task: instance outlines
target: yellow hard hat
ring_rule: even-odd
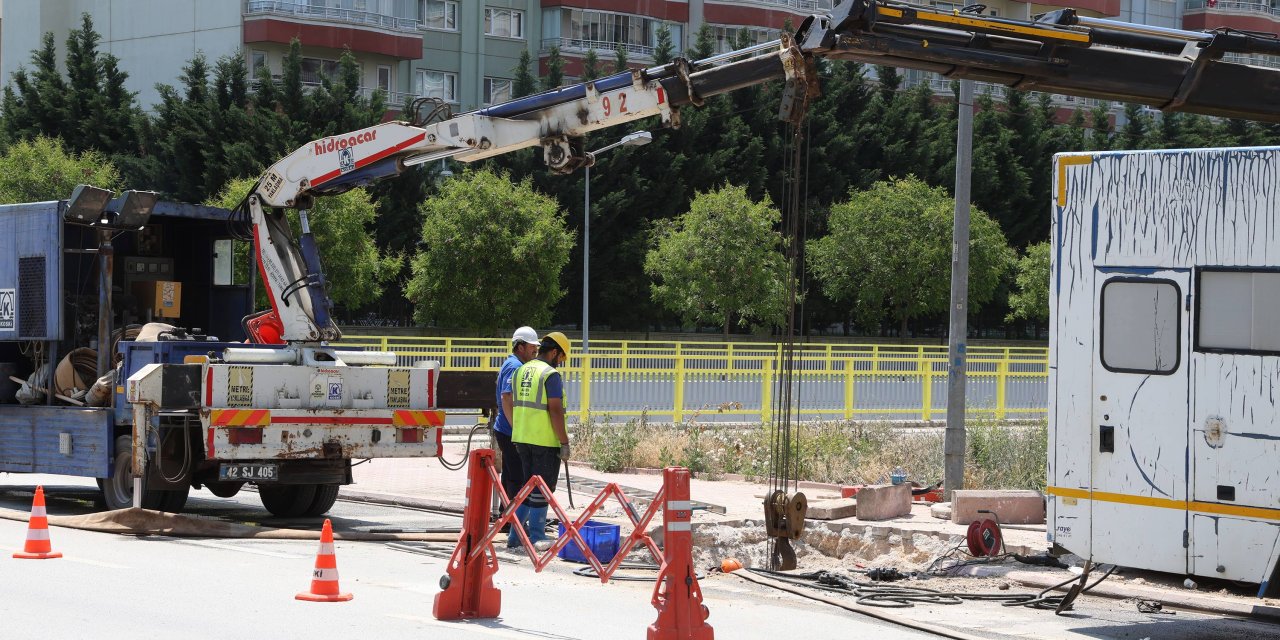
[[[563,357],[562,362],[567,361],[570,355],[570,340],[561,332],[557,331],[546,334],[542,339],[544,345],[548,340],[553,341],[562,353]]]

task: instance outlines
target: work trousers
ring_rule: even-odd
[[[501,469],[501,485],[509,499],[513,500],[528,478],[525,474],[521,461],[521,457],[517,451],[510,434],[504,434],[495,430],[493,434],[502,456]]]
[[[525,482],[535,475],[542,477],[550,490],[554,492],[558,479],[560,462],[559,453],[559,447],[548,447],[523,443],[514,443],[522,465]],[[548,502],[547,497],[543,495],[539,489],[535,489],[524,503],[526,507],[535,508],[547,507]]]

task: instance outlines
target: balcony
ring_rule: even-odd
[[[243,4],[244,18],[242,33],[244,44],[269,43],[287,45],[296,37],[304,46],[336,49],[350,48],[353,52],[374,54],[405,60],[419,59],[422,55],[421,23],[417,20],[358,10],[317,6],[301,2],[289,2],[270,0],[248,0]]]
[[[747,5],[758,5],[768,8],[779,8],[803,13],[824,12],[831,10],[834,4],[833,0],[739,0],[734,4]]]
[[[1183,22],[1183,28],[1191,30],[1209,30],[1224,27],[1247,31],[1257,31],[1265,33],[1280,33],[1280,6],[1267,2],[1240,0],[1186,0]]]
[[[421,22],[413,18],[402,18],[358,10],[319,6],[298,2],[285,2],[273,0],[248,0],[245,4],[244,15],[248,17],[253,16],[276,16],[339,23],[345,25],[367,27],[415,34],[421,29]]]
[[[611,54],[621,47],[626,53],[629,59],[639,58],[652,60],[655,47],[634,44],[569,38],[548,38],[542,40],[540,54],[548,54],[553,46],[558,46],[562,53],[567,51],[584,54],[593,48],[602,60],[612,60]]]

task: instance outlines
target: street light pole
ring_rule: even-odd
[[[590,168],[595,156],[620,146],[642,146],[652,141],[652,134],[646,130],[626,135],[616,142],[588,153],[592,160],[584,169],[584,212],[583,235],[583,280],[582,303],[582,353],[589,353],[589,256],[590,234]]]

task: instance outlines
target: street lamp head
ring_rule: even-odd
[[[638,131],[640,132],[631,133],[621,139],[621,144],[627,146],[641,146],[652,142],[652,133],[648,131]]]

